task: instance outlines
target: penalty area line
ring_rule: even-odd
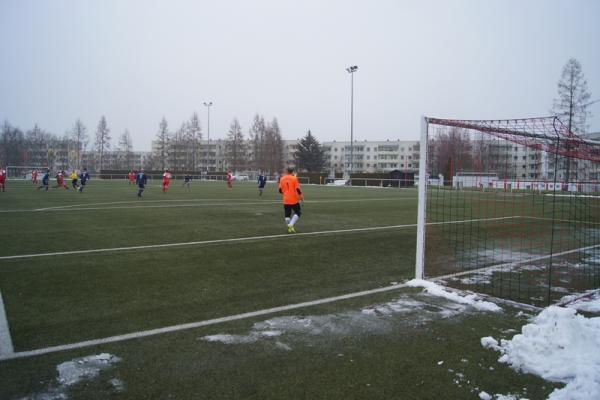
[[[207,326],[245,319],[319,305],[380,293],[397,290],[408,286],[404,283],[380,288],[357,292],[305,302],[270,308],[212,319],[148,330],[140,331],[98,339],[89,340],[80,342],[37,349],[33,350],[0,354],[0,361],[38,356],[46,354],[100,345],[153,336],[168,333],[199,328]]]
[[[31,258],[57,256],[115,252],[136,250],[155,249],[174,247],[193,246],[228,243],[243,242],[284,238],[300,238],[304,237],[348,233],[361,232],[409,228],[416,227],[417,223],[409,224],[347,229],[310,232],[297,233],[293,234],[281,234],[257,236],[199,241],[135,246],[108,248],[81,250],[32,254],[28,254],[5,256],[0,256],[0,260],[27,259]],[[495,221],[500,220],[519,218],[518,216],[503,217],[480,219],[474,219],[453,221],[433,222],[428,223],[427,225],[459,224],[463,223]]]

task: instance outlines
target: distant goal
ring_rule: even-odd
[[[535,305],[548,305],[567,294],[600,287],[600,143],[575,135],[556,117],[502,120],[458,120],[423,117],[420,146],[419,175],[419,204],[416,273],[417,278],[442,279],[450,286]]]

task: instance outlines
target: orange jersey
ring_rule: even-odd
[[[279,186],[280,193],[283,195],[283,204],[288,205],[293,205],[298,203],[303,197],[300,190],[300,185],[297,178],[292,175],[285,175],[280,179]]]

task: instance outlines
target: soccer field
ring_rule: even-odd
[[[176,181],[165,195],[156,184],[150,184],[142,199],[136,198],[136,189],[123,181],[92,181],[84,193],[54,189],[42,193],[23,182],[9,182],[8,190],[0,196],[1,221],[0,287],[14,352],[0,362],[0,398],[19,398],[68,393],[69,398],[416,398],[432,398],[444,391],[449,399],[471,397],[484,383],[505,391],[529,385],[530,393],[548,393],[552,386],[495,364],[495,356],[481,348],[476,339],[492,331],[517,327],[526,321],[514,312],[499,316],[464,311],[449,319],[457,307],[435,298],[423,296],[415,289],[394,289],[393,285],[414,278],[417,189],[304,186],[305,200],[296,235],[287,233],[276,185],[270,182],[261,198],[252,182],[239,183],[230,191],[223,182],[196,182],[188,189]],[[101,364],[100,378],[71,386],[56,381],[56,366],[72,359],[102,353],[114,354],[117,365]],[[469,383],[456,376],[456,371],[473,375]],[[493,363],[496,376],[481,375]],[[461,360],[469,355],[480,360],[469,365]],[[438,360],[449,360],[443,368],[438,368]],[[498,376],[511,377],[505,382],[497,381]]]

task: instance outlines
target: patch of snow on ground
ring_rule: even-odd
[[[291,349],[290,345],[285,343],[286,335],[316,336],[323,335],[330,335],[345,336],[363,333],[384,333],[392,330],[395,324],[419,324],[436,319],[448,318],[468,311],[496,311],[501,309],[494,304],[477,300],[475,295],[462,297],[454,293],[443,291],[447,296],[441,296],[450,301],[444,304],[433,304],[429,299],[429,295],[418,294],[417,297],[426,297],[424,302],[407,295],[403,295],[396,300],[363,308],[364,309],[335,314],[304,316],[283,316],[255,323],[249,333],[244,335],[222,334],[202,336],[201,340],[209,342],[217,342],[225,344],[246,344],[255,343],[261,340],[270,340],[279,348],[287,350]],[[393,318],[398,316],[409,316],[401,319]]]
[[[101,371],[120,361],[120,358],[107,353],[102,353],[102,354],[80,358],[65,362],[57,366],[57,370],[59,373],[58,381],[60,384],[70,386],[75,384],[82,380],[91,379],[95,378]]]
[[[479,393],[479,398],[482,400],[491,400],[493,399],[491,395],[490,395],[484,391],[483,391]]]
[[[477,295],[471,294],[464,296],[459,295],[458,293],[446,290],[444,287],[428,281],[417,279],[407,282],[407,285],[411,287],[423,287],[430,295],[441,297],[454,302],[471,306],[480,311],[486,311],[499,312],[503,309],[494,303],[481,300]]]
[[[89,356],[75,359],[60,364],[56,367],[58,374],[56,385],[51,384],[47,392],[33,394],[24,398],[23,400],[61,400],[68,399],[67,392],[68,388],[82,381],[94,379],[104,370],[121,361],[121,358],[107,353]],[[109,381],[116,391],[121,392],[124,390],[124,383],[118,379],[114,378]]]
[[[600,313],[600,290],[597,289],[588,291],[583,294],[567,296],[563,297],[560,302],[562,304],[566,304],[566,307],[575,309],[579,311],[589,312],[594,313]]]
[[[516,335],[510,340],[502,340],[499,345],[494,345],[493,338],[482,338],[482,345],[500,351],[502,355],[499,360],[510,365],[513,369],[537,375],[549,381],[566,383],[564,388],[553,390],[548,400],[577,400],[600,399],[600,339],[600,317],[590,318],[577,314],[575,309],[552,306],[545,309],[522,328],[522,333]]]

